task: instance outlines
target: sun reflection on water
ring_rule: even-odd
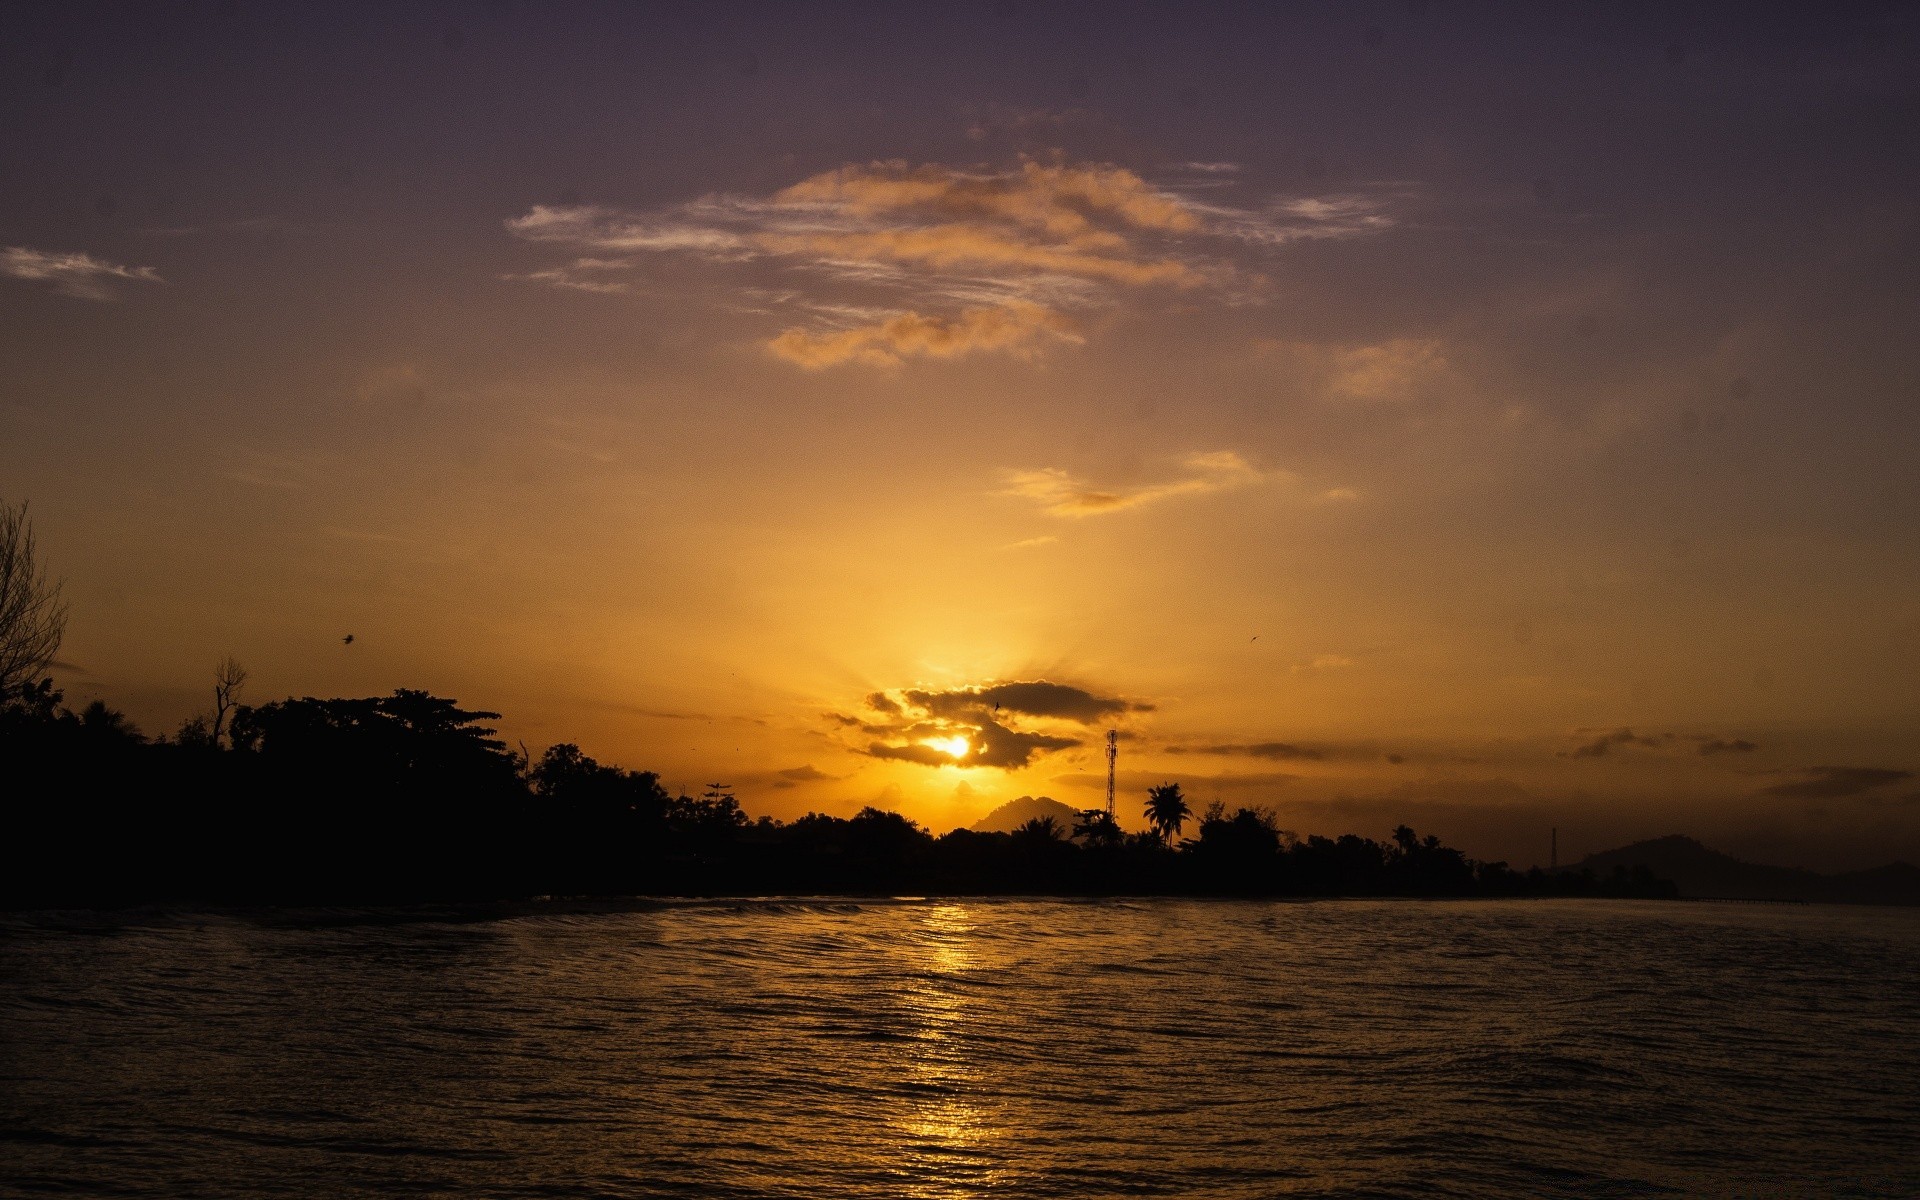
[[[909,957],[908,1018],[917,1034],[902,1062],[915,1099],[901,1108],[893,1123],[904,1155],[904,1195],[923,1197],[970,1195],[993,1182],[992,1157],[982,1149],[1004,1132],[1000,1122],[976,1100],[983,1091],[983,1070],[969,1041],[976,1024],[990,1018],[972,981],[981,971],[975,922],[966,905],[940,904],[927,907],[918,936],[905,948]]]

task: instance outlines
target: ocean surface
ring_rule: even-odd
[[[0,916],[0,1194],[101,1196],[886,1197],[1648,1196],[1920,1196],[1920,910],[1701,903],[967,900],[642,902],[614,911],[147,912]]]

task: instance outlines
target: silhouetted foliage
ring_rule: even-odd
[[[1125,835],[1114,816],[1103,808],[1092,808],[1081,812],[1074,825],[1073,838],[1089,847],[1110,847],[1122,843]]]
[[[1144,815],[1149,824],[1166,844],[1171,845],[1191,815],[1191,809],[1184,798],[1179,784],[1171,782],[1149,789]]]
[[[499,716],[416,690],[360,699],[290,699],[257,706],[232,705],[224,744],[211,717],[191,719],[173,740],[149,741],[121,714],[97,700],[74,713],[49,680],[12,688],[0,702],[0,752],[20,785],[0,800],[0,869],[7,906],[172,901],[355,903],[622,894],[854,894],[1615,895],[1668,896],[1673,890],[1643,871],[1598,878],[1481,864],[1402,825],[1383,843],[1356,836],[1293,838],[1266,809],[1212,804],[1201,817],[1196,836],[1171,846],[1189,811],[1176,783],[1152,789],[1146,809],[1151,831],[1128,835],[1104,808],[1083,811],[1070,837],[1052,817],[1031,820],[1010,834],[956,830],[937,838],[900,814],[868,807],[850,818],[813,814],[788,822],[749,819],[726,784],[712,784],[699,796],[671,795],[654,773],[600,764],[571,743],[551,746],[536,759],[508,750],[490,725]]]

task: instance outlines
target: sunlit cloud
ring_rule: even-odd
[[[869,325],[815,334],[797,328],[784,331],[768,345],[777,356],[812,370],[850,362],[893,367],[910,357],[950,358],[979,351],[1000,351],[1024,357],[1033,354],[1048,341],[1081,341],[1067,317],[1034,304],[1014,303],[1002,307],[965,309],[954,320],[910,312]]]
[[[932,164],[915,167],[901,161],[846,167],[816,175],[779,193],[775,199],[787,204],[822,204],[865,215],[912,210],[928,211],[950,219],[989,217],[1038,228],[1060,237],[1093,233],[1095,217],[1108,214],[1136,228],[1187,232],[1199,228],[1199,218],[1187,204],[1149,185],[1135,173],[1118,167],[1046,165],[1030,160],[1011,173],[974,173]]]
[[[1231,163],[1185,164],[1162,184],[1121,166],[1067,162],[1057,155],[1000,170],[888,161],[844,166],[812,175],[765,197],[720,194],[640,213],[599,205],[538,205],[504,224],[520,240],[563,247],[584,258],[503,278],[581,291],[617,293],[626,289],[615,273],[640,270],[652,255],[670,254],[720,267],[758,262],[800,276],[804,286],[777,289],[740,283],[751,304],[730,306],[751,313],[789,313],[798,319],[767,341],[774,355],[809,370],[852,364],[892,367],[909,358],[953,358],[981,352],[1032,358],[1049,348],[1083,341],[1073,314],[1155,294],[1212,295],[1218,303],[1245,303],[1266,285],[1248,253],[1304,238],[1376,234],[1394,226],[1383,198],[1358,196],[1284,198],[1244,208],[1195,200],[1195,192],[1236,185]],[[847,308],[865,309],[869,319],[849,323]]]
[[[155,270],[149,267],[130,267],[108,262],[81,252],[51,252],[16,246],[0,249],[0,274],[20,279],[47,283],[60,293],[73,297],[92,300],[111,300],[115,294],[112,284],[119,281],[164,282]]]
[[[1032,500],[1053,516],[1080,517],[1120,511],[1180,496],[1202,494],[1246,487],[1286,474],[1282,472],[1261,472],[1232,450],[1190,454],[1182,462],[1188,473],[1178,479],[1131,487],[1103,487],[1088,483],[1059,468],[1010,471],[1001,494]]]
[[[1121,720],[1132,714],[1154,711],[1154,705],[1096,693],[1080,687],[1046,680],[1010,681],[948,689],[910,688],[868,695],[865,706],[878,716],[865,719],[830,713],[835,723],[856,728],[874,739],[859,751],[872,757],[935,766],[987,767],[1010,770],[1027,766],[1040,754],[1079,747],[1084,740],[1075,729]]]

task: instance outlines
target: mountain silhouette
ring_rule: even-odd
[[[997,807],[969,828],[975,833],[1012,833],[1028,821],[1039,818],[1052,817],[1062,830],[1071,829],[1081,815],[1080,810],[1048,797],[1022,796]]]
[[[1612,871],[1642,866],[1677,885],[1683,898],[1694,898],[1920,905],[1920,868],[1900,861],[1873,869],[1830,874],[1808,870],[1747,862],[1711,849],[1691,837],[1674,834],[1591,855],[1567,869],[1574,872],[1586,870],[1603,877]]]

